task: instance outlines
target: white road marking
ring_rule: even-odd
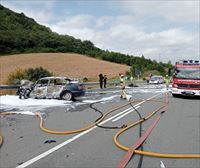
[[[133,106],[136,107],[141,104],[142,104],[148,100],[149,100],[163,93],[158,93],[160,94],[157,94],[151,97],[146,100],[144,100],[141,102]],[[132,109],[132,107],[129,108],[115,115],[115,118],[123,114]]]
[[[161,160],[160,162],[160,168],[165,168],[165,166],[163,162]]]
[[[115,115],[116,118],[121,115],[134,108],[131,107]]]
[[[64,142],[54,147],[43,153],[20,165],[15,168],[24,168],[32,164],[45,157],[59,149],[68,144],[71,142],[72,142],[84,135],[90,132],[94,129],[98,127],[96,126],[93,127],[85,131],[78,134]],[[102,125],[107,122],[115,118],[117,118],[115,117],[120,115],[117,114],[100,123],[99,125]],[[160,94],[157,94],[147,99],[148,100],[149,100],[163,93],[158,93]],[[135,106],[141,104],[145,102],[147,100],[145,100],[141,102],[135,105]]]
[[[134,110],[134,108],[132,108],[128,111],[116,118],[111,121],[113,122],[118,121],[120,119],[132,112],[136,110],[135,109],[137,109],[141,106],[137,106],[137,108],[136,106]]]

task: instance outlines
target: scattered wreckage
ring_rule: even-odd
[[[27,80],[23,80],[21,81],[21,85],[17,92],[17,94],[21,100],[22,98],[26,99],[30,97],[30,98],[41,99],[57,99],[66,100],[68,101],[73,100],[77,97],[85,95],[85,88],[84,84],[78,82],[78,81],[65,77],[43,77],[45,78],[40,78],[37,82],[33,83]]]

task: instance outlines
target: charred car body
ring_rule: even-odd
[[[85,94],[85,89],[84,85],[76,81],[69,78],[63,77],[45,77],[40,79],[36,82],[36,83],[28,86],[26,85],[22,85],[18,91],[19,98],[27,98],[29,97],[39,99],[60,99],[70,101],[68,100],[73,100],[77,97],[82,96]]]

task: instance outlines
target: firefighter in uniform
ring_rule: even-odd
[[[170,80],[170,78],[167,74],[165,78],[166,86],[166,87],[168,91]]]
[[[126,99],[126,93],[125,88],[126,84],[125,79],[123,74],[120,74],[120,79],[121,93],[121,97],[120,98]]]

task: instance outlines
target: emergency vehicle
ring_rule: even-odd
[[[200,96],[200,61],[198,60],[183,60],[175,63],[175,70],[174,74],[172,78],[172,94],[174,97],[179,95],[190,96]]]

